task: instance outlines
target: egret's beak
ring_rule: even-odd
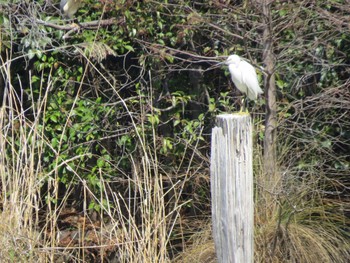
[[[217,62],[212,66],[210,67],[213,69],[218,68],[222,66],[223,65],[225,65],[225,62]]]

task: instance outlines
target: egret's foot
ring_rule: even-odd
[[[239,111],[238,110],[237,114],[242,115],[250,114],[249,113],[247,109],[245,109],[243,108],[245,107],[241,107]]]
[[[71,27],[73,28],[80,29],[81,25],[80,27],[79,23],[77,23],[73,22],[72,24],[71,22]]]
[[[242,107],[241,107],[239,112],[242,113],[248,113],[248,108],[246,107],[245,106],[243,103]]]

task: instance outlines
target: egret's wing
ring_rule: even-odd
[[[243,73],[240,67],[233,64],[231,64],[230,66],[229,64],[229,69],[231,76],[231,78],[233,82],[238,90],[245,94],[247,94],[247,88],[243,81]]]
[[[242,60],[239,66],[242,72],[242,83],[246,84],[247,90],[247,94],[248,98],[252,100],[256,100],[258,95],[258,94],[262,94],[263,92],[259,85],[257,75],[255,69],[252,65],[247,62]]]

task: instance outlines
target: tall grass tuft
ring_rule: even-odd
[[[42,201],[40,191],[44,178],[41,165],[41,158],[42,154],[41,150],[46,142],[42,132],[42,123],[39,123],[35,120],[29,120],[23,107],[24,103],[22,94],[17,90],[14,89],[10,76],[10,65],[3,69],[2,75],[6,77],[6,89],[4,89],[2,105],[0,112],[0,152],[1,202],[0,227],[1,236],[0,257],[3,262],[27,262],[39,260],[46,257],[37,249],[46,244],[42,242],[42,229],[38,229],[39,219],[39,213]],[[36,106],[32,103],[31,108],[34,115],[38,117],[43,114],[43,110],[47,94],[40,95],[40,103]]]
[[[2,262],[104,262],[108,259],[112,262],[170,262],[169,245],[176,222],[180,215],[179,211],[181,207],[179,199],[184,182],[173,182],[169,175],[158,167],[156,147],[155,127],[153,127],[153,141],[146,140],[143,129],[136,129],[139,147],[136,154],[127,156],[132,166],[132,173],[127,175],[123,179],[117,178],[113,180],[99,170],[95,171],[99,178],[100,192],[96,193],[70,164],[69,160],[60,160],[60,154],[45,136],[45,110],[52,84],[49,77],[42,80],[44,94],[29,94],[28,98],[32,98],[26,110],[21,106],[27,103],[19,91],[14,89],[10,77],[10,72],[2,72],[8,79],[0,113],[0,174],[1,178],[0,247],[0,258]],[[63,166],[70,170],[78,181],[78,186],[67,183],[63,197],[59,182],[59,170]],[[80,191],[82,211],[71,210],[68,200],[76,190]],[[45,167],[42,160],[49,149],[58,156],[50,171]],[[99,213],[92,213],[89,207],[92,201],[99,206]],[[124,186],[117,190],[115,186],[118,181]],[[62,228],[63,223],[71,227]],[[72,160],[80,156],[71,156]]]

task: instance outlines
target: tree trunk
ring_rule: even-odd
[[[275,59],[273,47],[274,42],[273,29],[273,21],[272,21],[270,5],[271,1],[267,0],[259,0],[262,12],[263,36],[263,62],[265,66],[265,79],[264,83],[266,99],[266,114],[265,127],[264,150],[264,169],[266,174],[266,178],[264,178],[264,182],[265,191],[272,193],[278,188],[280,182],[279,173],[277,172],[276,139],[276,132],[277,122],[276,117],[277,113],[276,94],[275,73],[274,75],[275,65]]]

